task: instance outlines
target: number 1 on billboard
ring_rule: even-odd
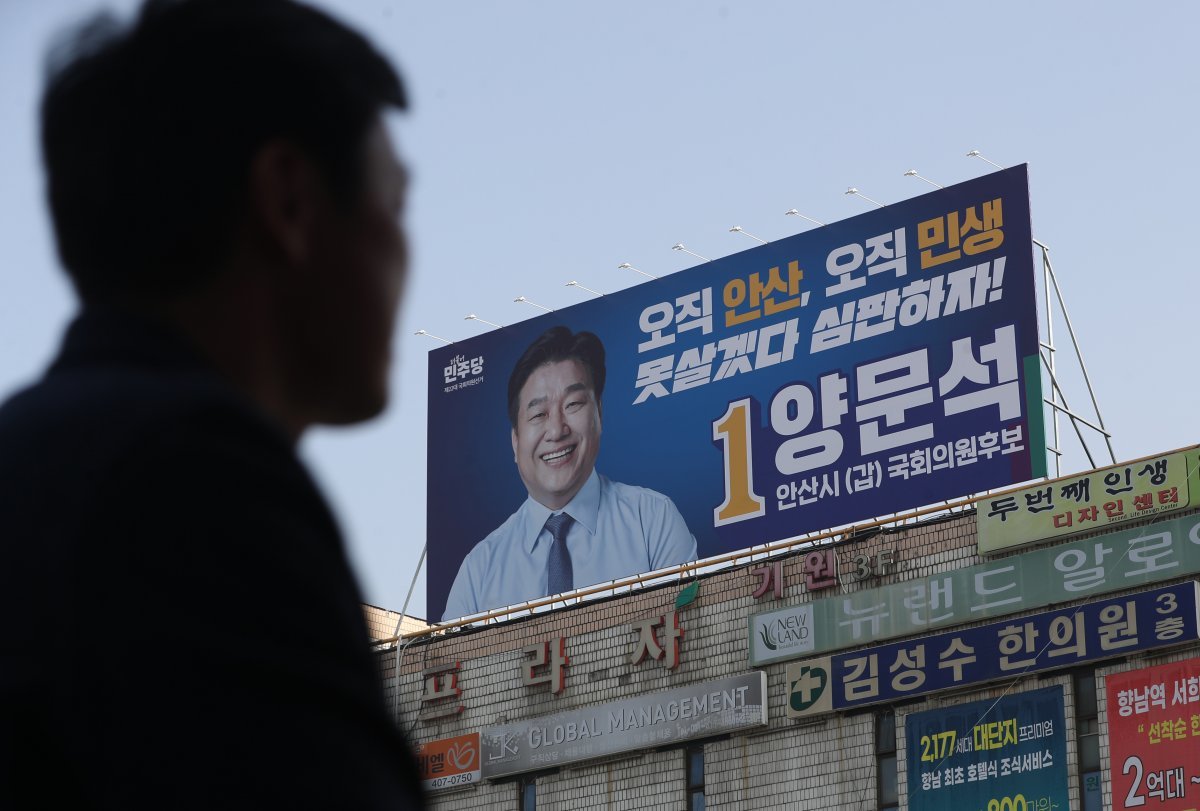
[[[760,516],[765,514],[765,500],[753,491],[753,475],[752,446],[750,428],[750,400],[746,398],[730,404],[724,415],[713,422],[713,440],[722,445],[724,469],[725,500],[714,512],[714,526],[720,526]]]

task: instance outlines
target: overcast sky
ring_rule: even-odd
[[[677,241],[710,258],[751,246],[733,225],[772,240],[807,228],[788,208],[828,223],[861,212],[870,203],[844,193],[850,185],[882,203],[899,201],[932,189],[906,170],[947,185],[994,170],[970,150],[1002,165],[1030,163],[1034,236],[1048,245],[1119,461],[1196,443],[1196,256],[1200,161],[1195,157],[1198,3],[1007,3],[605,2],[404,3],[393,0],[327,0],[319,4],[360,27],[401,67],[410,88],[414,109],[393,130],[415,177],[408,223],[414,242],[414,270],[397,336],[396,403],[387,416],[364,428],[313,432],[301,448],[336,505],[369,602],[400,609],[425,539],[426,353],[436,344],[417,328],[454,341],[487,328],[463,318],[469,312],[504,325],[539,313],[516,295],[558,309],[586,296],[567,280],[607,293],[639,282],[621,262],[661,275],[686,268],[690,257],[670,249]],[[0,391],[32,381],[50,357],[75,306],[58,270],[42,199],[35,116],[44,47],[59,25],[102,5],[86,0],[7,0],[0,8],[0,331]],[[1089,395],[1076,374],[1063,373],[1069,403],[1091,417]],[[1076,440],[1064,440],[1064,473],[1089,467]],[[1062,321],[1054,325],[1060,365],[1068,363],[1070,346]],[[424,614],[421,577],[409,613]],[[1102,441],[1090,445],[1100,464]]]

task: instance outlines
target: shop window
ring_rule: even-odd
[[[687,811],[704,811],[705,807],[704,772],[704,748],[702,744],[687,747],[685,751],[687,778]]]
[[[528,776],[521,779],[518,784],[519,788],[519,807],[520,811],[536,811],[536,787],[537,789],[536,777]]]
[[[896,811],[899,807],[896,744],[895,713],[889,709],[875,715],[875,736],[877,791],[877,808],[881,811]]]
[[[1075,673],[1073,677],[1076,737],[1078,755],[1081,804],[1083,811],[1100,811],[1102,806],[1097,689],[1094,669]]]

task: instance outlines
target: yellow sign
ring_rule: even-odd
[[[992,554],[1035,542],[1096,530],[1185,508],[1189,505],[1189,481],[1197,478],[1195,470],[1200,464],[1200,453],[1193,449],[1115,466],[1032,486],[998,496],[984,498],[978,504],[978,549],[980,554]]]

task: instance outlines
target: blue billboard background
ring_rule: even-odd
[[[1067,809],[1069,805],[1065,714],[1063,687],[1052,687],[907,715],[906,722],[906,749],[909,811],[938,811],[949,808],[973,811],[992,809]]]
[[[672,498],[697,541],[701,558],[1039,477],[1045,468],[1033,261],[1026,166],[1018,166],[749,250],[430,351],[429,388],[427,609],[431,619],[441,619],[451,584],[466,553],[517,510],[527,495],[514,463],[507,412],[507,381],[515,362],[533,340],[556,324],[594,332],[605,345],[607,360],[602,439],[596,468],[612,480],[656,490]]]

